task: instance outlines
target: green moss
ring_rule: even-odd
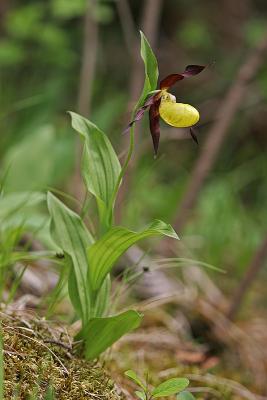
[[[120,400],[121,398],[116,391],[113,383],[104,370],[97,363],[90,363],[75,356],[73,350],[72,341],[65,329],[37,318],[33,318],[26,314],[13,316],[0,313],[2,324],[4,348],[4,383],[5,399],[44,399],[49,386],[53,387],[55,394],[55,399],[73,400],[82,399]]]

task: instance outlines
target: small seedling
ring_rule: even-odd
[[[125,371],[126,376],[132,380],[139,386],[140,390],[135,391],[137,398],[143,400],[150,400],[158,398],[165,397],[178,394],[179,392],[183,396],[188,392],[183,392],[189,384],[189,380],[186,378],[172,378],[164,381],[154,388],[150,389],[148,382],[144,383],[140,377],[132,370]],[[191,397],[177,397],[177,399],[182,400],[191,400]]]

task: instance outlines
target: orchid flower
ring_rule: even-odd
[[[126,132],[137,121],[141,120],[146,110],[149,108],[150,131],[152,137],[155,155],[157,154],[159,145],[160,135],[160,117],[168,124],[174,127],[181,128],[190,128],[190,133],[193,139],[197,142],[197,138],[191,128],[193,126],[200,120],[199,112],[192,105],[181,103],[177,103],[175,96],[168,92],[168,89],[174,85],[179,80],[199,74],[206,66],[188,65],[182,73],[173,74],[169,75],[160,82],[160,89],[156,91],[146,99],[142,107],[138,109],[135,116],[126,129]]]

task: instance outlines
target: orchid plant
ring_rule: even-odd
[[[80,215],[71,210],[58,198],[49,192],[47,198],[48,208],[51,218],[50,231],[65,272],[62,277],[67,276],[69,296],[77,316],[81,321],[81,328],[76,337],[84,343],[84,354],[87,359],[93,359],[97,357],[123,335],[129,331],[139,326],[142,316],[135,310],[128,310],[115,315],[111,314],[111,272],[116,262],[127,250],[132,245],[144,238],[163,235],[178,239],[177,234],[169,224],[159,220],[153,221],[140,231],[136,231],[114,224],[114,207],[120,185],[132,155],[134,146],[134,123],[141,118],[145,110],[150,106],[150,122],[155,152],[157,152],[159,137],[159,113],[165,121],[175,126],[189,126],[195,123],[199,118],[198,113],[192,106],[177,104],[167,90],[171,86],[177,81],[200,72],[204,67],[191,66],[186,68],[185,73],[171,75],[162,81],[160,85],[160,90],[155,92],[158,76],[157,60],[145,36],[141,32],[141,54],[145,67],[145,81],[143,91],[135,109],[133,120],[129,126],[131,131],[129,149],[124,164],[120,164],[119,160],[106,134],[90,121],[75,113],[71,112],[72,126],[79,134],[83,144],[83,150],[81,170],[87,194],[95,198],[98,209],[98,234],[94,234],[89,230],[84,221],[87,210],[87,205],[82,211]],[[59,286],[65,280],[59,280]]]

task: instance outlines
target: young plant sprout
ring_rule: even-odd
[[[181,393],[182,394],[189,384],[189,380],[186,378],[172,378],[164,381],[154,388],[150,388],[148,382],[144,383],[140,377],[132,370],[129,370],[124,373],[128,378],[135,382],[135,383],[140,389],[134,392],[138,399],[143,400],[150,400],[158,398],[167,397]],[[190,400],[195,397],[181,397],[178,399]]]

